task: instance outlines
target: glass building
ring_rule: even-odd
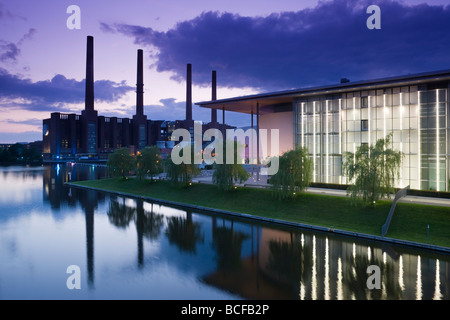
[[[197,103],[203,107],[246,113],[257,117],[258,129],[278,127],[280,134],[280,153],[299,145],[307,148],[313,161],[313,183],[348,184],[348,179],[343,175],[342,168],[343,158],[347,151],[354,152],[363,144],[373,145],[379,139],[392,133],[392,149],[401,151],[404,155],[396,186],[405,187],[409,185],[411,189],[449,191],[450,167],[449,155],[450,109],[449,93],[450,87],[450,70],[441,71],[367,81],[346,82],[330,86],[293,90]]]

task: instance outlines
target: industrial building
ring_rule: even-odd
[[[192,116],[192,65],[187,63],[186,84],[186,118],[182,120],[169,121],[165,120],[150,120],[144,113],[143,84],[143,50],[139,49],[137,55],[136,113],[130,118],[122,118],[99,115],[94,106],[94,40],[92,36],[87,36],[85,109],[79,114],[69,114],[57,112],[51,113],[50,118],[43,120],[43,152],[44,160],[57,161],[87,159],[107,159],[109,153],[113,152],[115,148],[128,147],[133,153],[146,146],[157,145],[161,150],[163,154],[167,156],[174,144],[170,139],[171,133],[174,129],[182,128],[192,131],[194,124]],[[211,122],[203,125],[204,130],[211,128],[216,128],[220,130],[231,127],[217,122],[217,112],[213,110],[211,116]],[[216,72],[212,71],[212,100],[216,100]]]
[[[299,145],[307,148],[313,161],[313,183],[348,184],[347,178],[343,174],[342,165],[345,152],[355,152],[361,144],[372,144],[389,134],[393,135],[392,148],[404,153],[399,179],[395,182],[397,187],[405,187],[409,185],[411,189],[445,191],[449,191],[450,167],[450,103],[449,99],[450,83],[450,70],[440,71],[355,82],[346,81],[333,85],[268,93],[197,103],[200,107],[251,114],[251,120],[256,115],[256,129],[279,129],[280,146],[278,153],[269,150],[269,156],[276,156]]]

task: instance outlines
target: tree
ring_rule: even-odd
[[[5,149],[1,149],[0,156],[0,162],[6,163],[10,162],[14,161],[13,160],[8,149],[9,148],[3,148]]]
[[[159,148],[156,146],[149,147],[145,147],[137,154],[136,159],[136,174],[139,179],[144,179],[146,175],[149,175],[152,181],[154,176],[155,175],[162,172],[163,170]]]
[[[174,163],[171,157],[166,160],[165,165],[165,169],[167,174],[167,178],[171,181],[171,183],[177,186],[187,187],[191,184],[193,176],[197,175],[201,171],[195,163],[194,165],[194,148],[192,144],[188,144],[180,150],[180,156],[183,157],[184,152],[190,152],[190,161],[184,162],[177,164]]]
[[[399,171],[401,164],[403,153],[390,148],[392,136],[390,133],[385,139],[380,139],[373,145],[362,144],[355,153],[349,152],[345,152],[345,161],[343,165],[343,170],[348,179],[353,182],[347,190],[353,201],[359,200],[364,204],[369,204],[374,205],[376,201],[384,198],[395,192],[394,185],[395,178],[399,176]]]
[[[221,189],[227,191],[233,190],[236,183],[242,183],[246,181],[250,176],[243,166],[240,160],[240,153],[241,149],[237,142],[238,141],[234,141],[234,146],[233,150],[234,154],[234,160],[232,164],[225,164],[227,163],[219,164],[215,163],[215,170],[212,179],[213,183],[217,185]],[[224,149],[223,155],[227,154],[226,153],[226,145],[220,147]]]
[[[20,159],[24,150],[24,146],[23,145],[19,143],[15,143],[14,145],[11,145],[8,149],[9,152],[13,161],[21,160]]]
[[[279,169],[277,173],[270,178],[270,182],[272,185],[272,189],[275,195],[281,199],[292,198],[295,194],[295,193],[304,191],[311,183],[312,179],[312,161],[309,156],[307,149],[299,146],[296,149],[285,152],[282,156],[279,157]]]
[[[130,150],[127,148],[120,148],[115,150],[109,155],[107,163],[108,171],[111,176],[116,177],[121,177],[125,178],[134,167],[134,157],[130,154]]]

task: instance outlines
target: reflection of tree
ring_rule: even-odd
[[[153,240],[158,238],[161,231],[161,228],[164,222],[164,216],[160,214],[155,214],[153,211],[153,204],[151,204],[152,207],[150,212],[143,210],[143,201],[138,199],[137,210],[137,214],[135,217],[135,221],[138,232],[138,234],[142,233],[142,235],[148,239]]]
[[[352,265],[346,268],[343,279],[345,284],[354,295],[355,299],[359,300],[363,300],[367,299],[374,300],[382,299],[397,300],[401,299],[401,289],[395,277],[396,277],[393,266],[373,257],[369,261],[369,257],[364,255],[365,256],[356,256]],[[367,272],[367,268],[371,265],[377,265],[380,269],[380,277],[381,289],[368,289],[367,285],[367,281],[371,274]]]
[[[151,240],[158,238],[163,224],[163,215],[153,213],[153,203],[152,206],[152,210],[148,212],[144,210],[144,203],[142,199],[136,200],[136,208],[129,207],[125,203],[125,197],[121,203],[115,199],[111,199],[109,209],[107,214],[110,222],[117,227],[122,228],[128,227],[132,220],[135,222],[138,238],[137,242],[138,246],[138,263],[139,267],[143,267],[144,255],[144,245],[143,238],[145,237]]]
[[[121,228],[127,228],[130,223],[133,219],[136,211],[136,209],[130,207],[125,204],[125,198],[122,203],[114,199],[111,199],[108,212],[107,213],[109,221],[115,226]]]
[[[196,253],[196,246],[197,242],[203,242],[204,238],[201,232],[201,224],[192,221],[192,213],[187,212],[187,218],[177,217],[171,217],[167,218],[167,224],[166,234],[170,243],[177,245],[180,250],[192,253]]]
[[[241,260],[241,256],[242,244],[244,240],[248,238],[248,236],[242,232],[236,231],[233,230],[233,222],[230,228],[224,227],[215,227],[213,230],[213,247],[216,251],[218,268],[220,270],[231,270],[236,269],[240,266]]]
[[[291,233],[291,240],[290,242],[279,240],[269,240],[269,247],[270,253],[267,264],[267,271],[272,272],[272,275],[286,283],[297,286],[293,289],[298,292],[301,279],[304,282],[310,275],[309,271],[312,267],[312,256],[310,248],[302,248],[298,241],[294,241]]]

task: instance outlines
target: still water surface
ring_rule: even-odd
[[[256,299],[450,299],[450,256],[326,234],[235,219],[229,217],[182,210],[140,200],[66,187],[63,182],[71,180],[97,179],[105,176],[105,168],[88,165],[57,165],[40,167],[0,167],[0,299]],[[368,290],[366,282],[369,276],[366,272],[369,265],[377,265],[381,271],[381,289]],[[80,266],[81,289],[68,290],[66,283],[69,275],[66,271],[69,265]]]

